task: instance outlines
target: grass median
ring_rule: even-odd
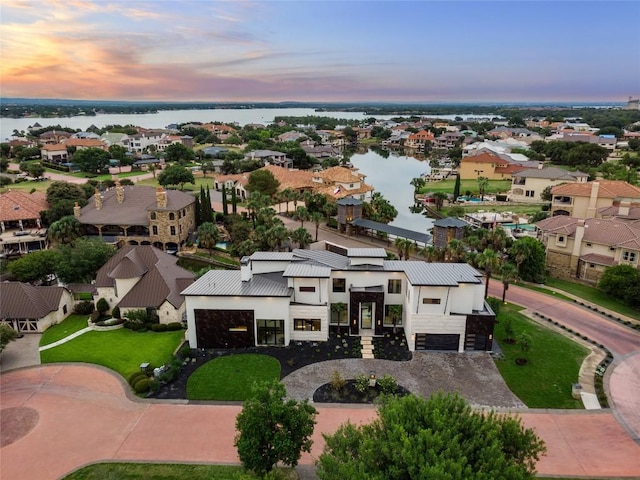
[[[501,307],[494,333],[495,337],[504,353],[504,358],[495,360],[496,365],[510,389],[530,408],[582,409],[581,402],[572,398],[572,385],[578,382],[580,367],[589,350],[581,345],[558,333],[529,319],[519,312],[523,308],[510,304]],[[532,338],[532,346],[527,353],[522,352],[519,344],[509,344],[504,341],[507,336],[504,329],[507,318],[511,319],[515,339],[519,334],[526,333]],[[529,362],[525,365],[516,365],[516,358],[525,357]]]

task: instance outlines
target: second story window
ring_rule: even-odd
[[[151,212],[150,215],[150,219],[152,220],[156,220],[156,214],[155,212]]]
[[[637,256],[635,252],[628,251],[624,251],[622,257],[623,261],[634,263],[635,263]]]
[[[153,235],[158,235],[158,227],[154,225],[152,228]]]
[[[333,281],[333,287],[332,291],[335,292],[345,292],[346,290],[346,279],[342,278],[334,278]]]
[[[169,218],[172,222],[175,218],[175,214],[174,213],[170,213],[169,216]]]
[[[402,280],[400,279],[390,279],[388,282],[388,293],[391,294],[400,294],[402,289]]]
[[[316,290],[315,286],[300,286],[299,288],[299,292],[315,292]]]
[[[172,235],[172,236],[176,234],[176,230],[175,226],[171,226],[170,229],[170,235]]]

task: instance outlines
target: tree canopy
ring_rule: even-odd
[[[317,411],[308,401],[285,400],[286,390],[282,383],[275,381],[270,383],[259,383],[254,386],[251,397],[245,401],[242,412],[236,417],[236,427],[239,432],[234,443],[237,448],[239,457],[244,467],[262,476],[271,471],[276,463],[280,462],[293,467],[297,465],[302,452],[310,452],[312,442],[311,438],[314,428]]]
[[[327,444],[319,458],[317,476],[325,480],[340,478],[355,480],[392,480],[425,478],[478,480],[525,479],[533,478],[536,462],[546,449],[542,440],[538,438],[533,430],[525,428],[517,417],[473,410],[464,400],[456,395],[437,394],[427,399],[411,395],[405,397],[388,399],[379,409],[378,418],[369,424],[356,426],[350,423],[343,424],[333,435],[323,434]]]
[[[246,190],[252,193],[257,192],[270,197],[273,197],[277,191],[280,183],[269,170],[256,170],[249,175],[248,182],[246,186]]]
[[[606,269],[598,284],[598,288],[605,293],[630,305],[636,307],[640,306],[640,270],[628,264],[620,264]]]
[[[111,155],[109,152],[99,148],[84,148],[76,151],[73,155],[73,163],[77,165],[82,171],[90,173],[102,173],[109,165],[109,160],[111,159]]]
[[[10,325],[4,322],[0,322],[0,354],[8,344],[13,341],[17,338],[18,334]]]
[[[166,167],[158,176],[158,183],[163,186],[178,185],[183,189],[185,183],[195,183],[195,179],[193,173],[185,167],[177,164]]]
[[[170,162],[177,162],[181,164],[187,163],[195,158],[194,151],[186,147],[181,143],[172,143],[165,149],[164,153],[165,161]]]

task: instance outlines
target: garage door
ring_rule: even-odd
[[[255,346],[254,325],[254,310],[202,310],[196,309],[194,313],[196,328],[196,333],[198,348],[213,348],[217,349],[250,347]]]
[[[416,334],[415,345],[415,350],[438,350],[457,351],[459,346],[460,334]]]

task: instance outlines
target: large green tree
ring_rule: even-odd
[[[273,197],[277,191],[280,184],[279,182],[269,170],[256,170],[249,175],[246,190],[251,193],[256,192],[260,193],[269,197]]]
[[[545,247],[540,241],[532,237],[524,237],[515,241],[509,250],[509,255],[512,260],[517,266],[518,276],[521,280],[538,283],[543,283],[545,278],[546,258]]]
[[[41,250],[39,251],[30,253],[22,257],[11,262],[8,267],[11,274],[20,282],[31,283],[39,281],[46,281],[50,275],[55,275],[59,267],[60,261],[60,255],[58,251],[54,250]]]
[[[97,270],[103,266],[109,258],[116,253],[116,248],[106,243],[99,239],[94,239],[78,238],[73,245],[61,245],[56,249],[60,252],[61,258],[57,266],[57,271],[59,279],[67,283],[87,283],[94,279]]]
[[[640,270],[628,264],[620,264],[606,269],[598,284],[598,288],[606,294],[623,301],[635,307],[640,307]]]
[[[76,151],[73,156],[73,163],[77,165],[83,172],[94,173],[101,173],[108,168],[111,157],[109,152],[99,148],[84,148]]]
[[[4,322],[0,322],[0,354],[8,344],[13,341],[17,338],[18,334],[10,325]]]
[[[380,192],[376,192],[372,196],[371,203],[363,202],[363,215],[364,217],[377,222],[386,224],[394,220],[398,213],[396,208],[387,200],[384,197]]]
[[[316,410],[308,401],[285,400],[286,390],[282,382],[258,383],[252,388],[252,396],[245,401],[241,412],[236,419],[236,427],[239,432],[234,443],[238,451],[238,455],[244,467],[262,477],[273,469],[274,465],[279,462],[294,468],[298,463],[302,452],[310,452],[312,444],[311,436],[314,430]]]
[[[163,186],[178,185],[184,190],[184,183],[195,183],[195,179],[193,173],[185,167],[177,164],[166,167],[158,176],[158,183]]]
[[[183,165],[195,158],[194,151],[186,147],[181,143],[173,143],[167,147],[164,152],[165,161],[170,162],[168,163],[177,162]]]
[[[472,409],[463,399],[455,395],[436,394],[427,399],[411,395],[387,400],[378,410],[378,418],[369,424],[356,426],[350,423],[343,424],[333,435],[323,434],[326,441],[325,449],[319,458],[317,474],[320,479],[380,480],[429,479],[454,480],[517,480],[534,478],[536,463],[546,450],[543,442],[532,429],[525,428],[520,419],[512,415],[504,415]]]

